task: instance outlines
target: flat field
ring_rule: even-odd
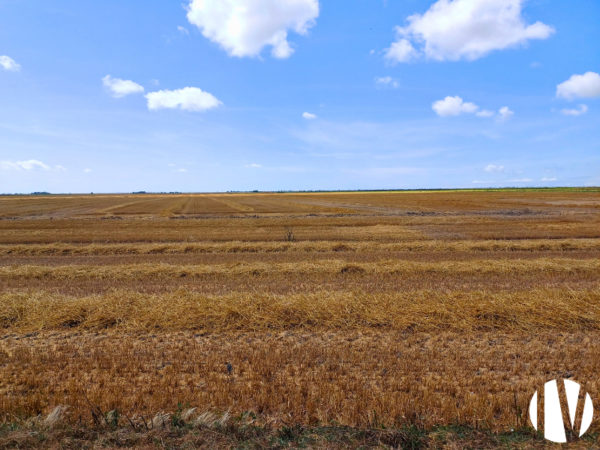
[[[550,379],[576,379],[595,401],[600,401],[600,189],[579,189],[233,194],[0,196],[0,422],[0,447],[123,445],[156,446],[379,446],[450,447],[544,446],[541,436],[528,429],[527,408],[531,395]],[[597,447],[600,428],[596,420],[582,447]]]

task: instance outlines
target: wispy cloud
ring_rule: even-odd
[[[104,86],[111,95],[116,98],[120,98],[131,94],[142,93],[144,92],[144,87],[130,80],[126,80],[118,78],[114,78],[107,74],[102,80]]]
[[[29,171],[38,169],[45,170],[52,170],[52,167],[38,160],[30,159],[31,160],[15,161],[0,161],[0,169],[5,170],[22,170]],[[55,166],[55,170],[64,170],[64,167],[60,166]]]
[[[464,148],[464,142],[475,142],[474,139],[489,139],[486,128],[455,124],[428,119],[424,120],[374,122],[364,121],[353,121],[349,122],[320,120],[312,123],[308,126],[290,130],[292,135],[298,139],[305,149],[318,156],[333,157],[340,159],[345,159],[359,157],[366,157],[371,160],[392,155],[396,158],[417,158],[436,155],[457,147]]]
[[[395,79],[390,76],[385,76],[381,77],[376,77],[375,79],[375,83],[377,87],[382,88],[391,88],[395,89],[399,87],[399,83]]]
[[[313,120],[317,118],[317,115],[312,113],[307,112],[303,112],[302,115],[303,118],[309,120]]]
[[[574,116],[579,116],[584,114],[588,111],[588,107],[584,104],[580,104],[577,108],[568,109],[568,108],[560,110],[563,115]]]
[[[344,172],[359,175],[376,176],[405,175],[418,173],[427,171],[427,169],[418,167],[409,167],[402,166],[398,167],[371,167],[365,168],[347,169],[343,170]]]
[[[513,112],[508,106],[504,106],[500,108],[498,112],[500,121],[506,121],[510,119],[514,114],[514,110]]]
[[[513,179],[510,179],[505,181],[512,183],[526,183],[531,182],[534,180],[530,178],[517,178]]]
[[[479,117],[483,117],[486,118],[494,116],[494,112],[489,110],[484,110],[486,109],[475,112],[477,113],[474,114]]]
[[[489,164],[488,165],[484,167],[484,171],[489,172],[502,172],[504,171],[504,167],[503,165]]]
[[[508,186],[514,183],[520,184],[533,182],[534,180],[531,178],[523,177],[525,178],[518,178],[498,180],[483,180],[475,179],[470,183],[474,184],[489,186]],[[542,181],[547,181],[549,180],[542,179]]]

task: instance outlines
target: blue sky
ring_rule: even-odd
[[[402,1],[234,0],[140,1],[0,0],[0,192],[86,192],[271,190],[600,185],[600,1],[567,2],[556,0],[406,0]]]

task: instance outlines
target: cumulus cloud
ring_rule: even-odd
[[[448,96],[441,100],[436,101],[432,104],[432,108],[438,115],[443,117],[448,116],[457,116],[464,113],[474,113],[478,110],[478,106],[476,104],[469,102],[464,102],[462,98],[458,96]]]
[[[401,38],[400,39],[392,43],[389,48],[386,49],[384,54],[386,59],[387,59],[393,63],[398,62],[408,62],[416,58],[420,54],[407,39]]]
[[[574,116],[579,116],[584,114],[588,111],[588,107],[584,104],[580,104],[577,108],[569,109],[562,109],[561,112],[563,115]]]
[[[504,106],[499,109],[498,115],[499,113],[499,118],[501,121],[505,121],[509,119],[514,115],[514,111],[510,110],[508,106]]]
[[[130,80],[125,80],[111,77],[110,75],[106,75],[102,80],[104,86],[110,93],[114,98],[120,98],[132,94],[140,93],[144,92],[144,88],[140,85]]]
[[[393,88],[395,89],[399,87],[399,83],[390,76],[384,76],[382,77],[376,77],[375,80],[375,84],[379,87],[388,87]]]
[[[0,67],[7,71],[19,71],[21,67],[15,60],[8,56],[4,55],[0,55]]]
[[[0,169],[7,170],[23,170],[30,171],[36,169],[51,170],[50,166],[38,160],[30,159],[31,160],[17,161],[0,161]],[[55,166],[59,169],[65,170],[62,166]]]
[[[538,21],[532,24],[527,24],[522,16],[522,5],[525,0],[438,0],[424,14],[415,14],[408,17],[406,26],[396,28],[397,38],[386,51],[386,57],[393,62],[406,62],[421,55],[428,59],[441,61],[448,60],[474,60],[480,58],[493,51],[521,45],[532,39],[545,39],[555,32],[553,28]]]
[[[486,118],[495,116],[496,114],[492,111],[485,109],[480,109],[479,106],[471,102],[466,102],[459,96],[447,96],[442,100],[435,101],[432,105],[432,109],[441,117],[456,116],[463,114],[475,114],[476,116]],[[502,121],[507,120],[515,113],[506,106],[505,106],[498,109],[497,120]]]
[[[570,100],[577,98],[587,98],[600,97],[600,74],[591,71],[581,75],[577,74],[572,75],[569,79],[557,85],[556,92],[556,96]]]
[[[192,0],[188,7],[187,17],[189,22],[199,28],[205,37],[223,47],[231,56],[242,57],[254,57],[259,55],[264,47],[270,46],[272,56],[276,58],[287,58],[293,53],[293,49],[288,41],[288,32],[292,31],[304,36],[310,27],[314,25],[319,13],[319,0]]]
[[[195,87],[185,87],[185,88],[174,90],[162,90],[146,94],[148,110],[169,109],[179,109],[189,111],[205,111],[219,106],[223,103],[211,94]]]
[[[302,116],[303,118],[308,120],[312,120],[317,118],[317,115],[316,115],[312,113],[307,112],[303,112]]]
[[[504,166],[502,165],[488,164],[488,165],[484,167],[484,171],[489,172],[500,172],[504,171]]]

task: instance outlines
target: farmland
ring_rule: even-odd
[[[535,433],[526,430],[528,399],[549,379],[567,377],[578,381],[594,400],[600,397],[600,189],[532,190],[130,195],[0,196],[0,394],[0,446],[36,446],[43,442],[75,447],[103,436],[113,446],[122,438],[138,444],[156,445],[156,439],[171,438],[176,445],[266,445],[287,443],[320,445],[324,430],[346,430],[333,442],[374,445],[460,446],[467,429],[473,446],[497,446],[504,439],[526,436],[512,445],[542,445]],[[100,432],[74,437],[65,431],[67,426]],[[600,427],[595,421],[585,447],[595,446]]]

